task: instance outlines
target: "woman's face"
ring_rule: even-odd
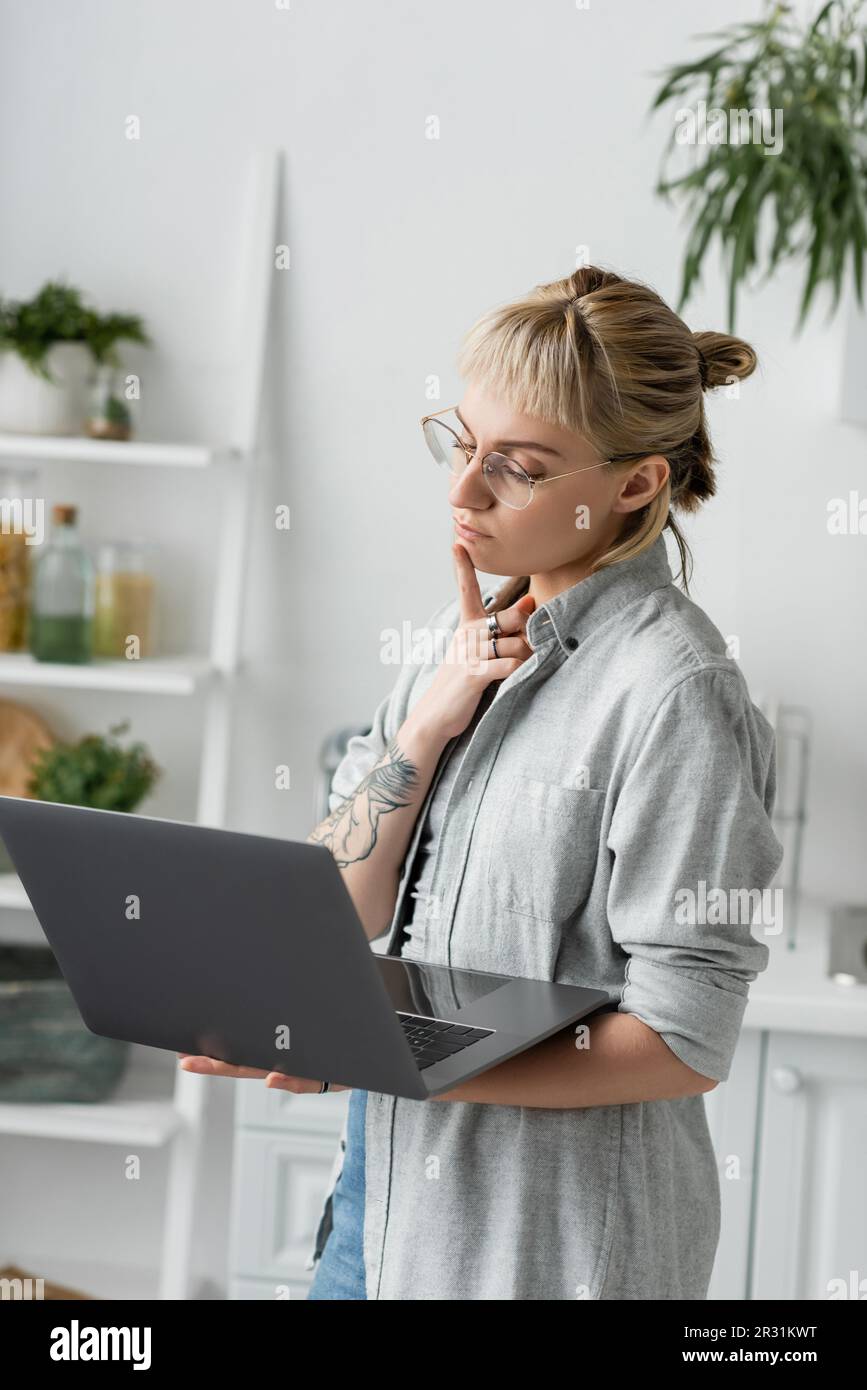
[[[452,480],[448,495],[455,525],[455,538],[463,542],[475,567],[482,572],[502,575],[541,574],[589,562],[614,542],[629,512],[647,504],[664,483],[669,464],[656,454],[615,473],[602,467],[588,442],[580,435],[515,412],[495,396],[470,383],[457,409],[464,424],[461,439],[476,451],[463,473]],[[520,464],[538,482],[529,505],[520,510],[508,506],[492,494],[481,470],[482,458],[495,451]],[[572,474],[544,484],[543,479],[566,473]]]

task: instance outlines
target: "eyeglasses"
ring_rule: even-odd
[[[635,454],[615,456],[595,464],[550,477],[536,477],[526,471],[520,464],[497,452],[490,452],[482,458],[482,473],[489,489],[496,498],[513,509],[524,509],[532,502],[537,486],[614,462],[642,458],[646,454]],[[459,477],[475,456],[475,448],[463,442],[454,429],[438,418],[456,407],[447,407],[440,411],[424,416],[420,421],[426,442],[436,462],[454,477]]]

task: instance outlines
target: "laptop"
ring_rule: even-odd
[[[87,1028],[96,1034],[169,1051],[211,1056],[226,1062],[420,1100],[443,1093],[611,1003],[603,990],[407,960],[373,951],[335,861],[327,847],[171,820],[0,795],[0,833]]]

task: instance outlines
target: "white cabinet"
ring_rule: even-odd
[[[842,1281],[832,1289],[836,1297],[867,1298],[867,1186],[864,1175],[867,1152],[867,1038],[775,1032],[769,1034],[763,1079],[751,1298],[760,1299],[826,1300],[832,1295],[831,1281]]]
[[[743,1030],[728,1080],[706,1096],[707,1115],[719,1166],[722,1210],[720,1242],[708,1295],[710,1299],[826,1300],[830,1297],[867,1297],[867,1186],[863,1179],[867,1152],[867,1038],[821,1034]]]
[[[273,1090],[253,1081],[238,1083],[230,1248],[229,1294],[232,1299],[304,1299],[315,1272],[305,1267],[313,1244],[324,1198],[338,1157],[350,1090],[323,1096]]]

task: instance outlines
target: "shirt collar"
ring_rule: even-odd
[[[534,610],[528,620],[526,630],[529,643],[535,649],[554,635],[565,653],[570,654],[598,627],[619,611],[651,592],[673,582],[664,537],[661,533],[652,545],[637,555],[610,565],[577,582]],[[483,596],[486,610],[497,611],[515,602],[529,587],[529,576],[513,576]]]

